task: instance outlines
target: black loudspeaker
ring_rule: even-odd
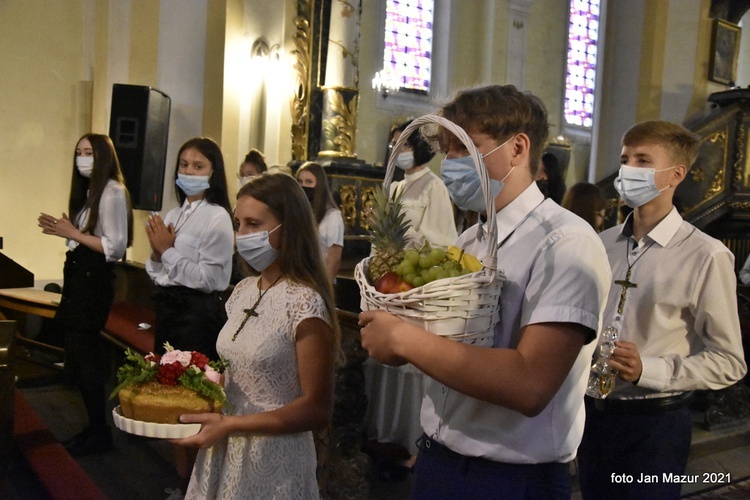
[[[114,84],[113,88],[109,134],[114,144],[134,209],[161,211],[163,193],[171,100],[165,93],[147,86],[120,84]]]

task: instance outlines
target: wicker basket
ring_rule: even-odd
[[[378,292],[367,280],[366,270],[371,256],[356,264],[354,275],[360,289],[363,310],[384,310],[407,322],[439,335],[458,341],[486,346],[492,344],[494,326],[499,319],[499,297],[505,277],[497,268],[497,259],[495,247],[497,243],[497,231],[495,217],[488,217],[487,224],[488,235],[485,240],[487,246],[482,270],[456,277],[437,280],[401,293],[385,294]],[[423,125],[431,123],[441,126],[453,133],[465,145],[473,160],[480,177],[487,213],[494,214],[494,202],[489,191],[489,177],[481,155],[465,131],[445,118],[433,115],[425,115],[414,120],[402,133],[393,150],[388,163],[383,187],[388,191],[399,152],[409,135]]]

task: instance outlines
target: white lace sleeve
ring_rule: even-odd
[[[297,285],[294,290],[297,296],[295,300],[291,302],[290,316],[292,320],[291,340],[295,342],[297,329],[300,322],[309,318],[320,318],[330,326],[331,322],[330,316],[326,308],[325,303],[321,296],[313,290],[303,285]]]

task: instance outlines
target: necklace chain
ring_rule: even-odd
[[[267,292],[281,279],[282,275],[279,275],[271,284],[266,290],[261,291],[261,282],[263,278],[259,277],[258,282],[258,289],[259,295],[257,299],[253,305],[248,309],[244,309],[245,316],[242,321],[238,328],[232,337],[232,341],[234,341],[245,325],[248,320],[252,317],[256,317],[260,315],[256,311],[259,306],[261,301]]]
[[[175,234],[186,224],[188,220],[197,210],[202,204],[205,198],[202,198],[193,202],[196,205],[191,209],[189,214],[185,218],[185,219],[181,221],[182,217],[184,213],[184,208],[181,212],[175,225]]]

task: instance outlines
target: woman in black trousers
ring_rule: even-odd
[[[106,322],[114,296],[114,262],[124,257],[126,249],[132,242],[132,208],[114,147],[108,136],[90,133],[83,136],[76,145],[68,211],[57,217],[42,213],[37,221],[43,233],[65,238],[68,248],[64,265],[62,298],[54,319],[65,333],[66,371],[77,383],[81,392],[89,421],[84,430],[65,443],[68,450],[75,457],[112,449],[112,440],[106,417],[107,348],[100,333]]]

